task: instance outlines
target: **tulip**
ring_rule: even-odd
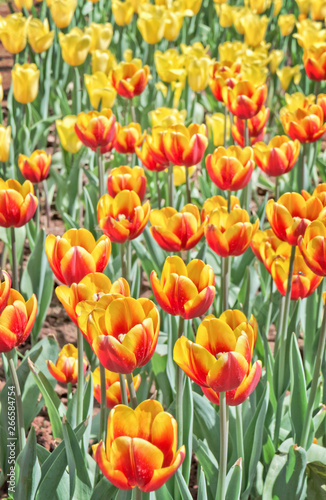
[[[91,37],[76,26],[68,33],[64,35],[61,31],[59,34],[59,42],[61,49],[62,57],[65,62],[71,66],[78,66],[84,63],[89,52],[90,47],[91,43]],[[53,0],[58,1],[60,0]]]
[[[105,73],[105,76],[109,74],[111,70],[117,66],[117,62],[114,54],[109,50],[96,50],[92,52],[92,62],[91,60],[92,68],[92,74],[96,74],[98,72]]]
[[[63,285],[56,287],[55,291],[59,300],[64,307],[71,320],[77,325],[77,319],[76,308],[79,302],[89,300],[97,301],[104,295],[111,294],[115,294],[115,296],[130,296],[130,290],[127,282],[123,277],[112,283],[108,277],[101,272],[88,273],[82,280],[77,283],[73,283],[70,287]]]
[[[311,0],[310,3],[310,12],[312,20],[317,21],[324,21],[324,20],[326,16],[326,6],[324,1],[322,0]]]
[[[184,123],[186,118],[187,112],[186,110],[178,110],[173,108],[161,107],[151,111],[149,113],[151,121],[153,127],[157,126],[161,126],[163,128],[168,128],[172,125],[179,123]]]
[[[326,240],[326,220],[313,220],[307,227],[303,235],[299,236],[298,243],[299,249],[307,266],[309,267],[311,271],[319,276],[326,276],[326,254],[325,250],[326,246],[325,244]]]
[[[104,271],[109,259],[111,250],[110,240],[104,235],[96,241],[90,231],[83,229],[70,229],[61,237],[52,235],[48,235],[45,242],[45,251],[49,261],[52,270],[57,279],[62,283],[69,286],[73,283],[79,283],[88,273],[100,272]]]
[[[110,240],[114,242],[123,243],[127,240],[131,240],[137,238],[143,231],[148,221],[150,213],[150,205],[148,200],[143,206],[138,196],[134,191],[122,190],[113,199],[110,195],[106,194],[100,198],[97,208],[97,216],[100,227],[105,235],[109,236]]]
[[[123,127],[118,122],[116,128],[116,135],[114,143],[114,147],[117,152],[124,154],[130,154],[135,153],[135,147],[139,147],[142,143],[144,139],[145,135],[141,131],[141,126],[137,123],[132,122],[128,125]]]
[[[310,47],[325,43],[326,39],[326,29],[321,29],[321,23],[317,23],[309,19],[305,19],[298,23],[297,24],[297,33],[292,36],[297,39],[299,45],[305,49],[309,49]]]
[[[239,41],[234,41],[236,42],[226,42],[218,46],[219,57],[220,61],[224,62],[227,61],[235,62],[238,58],[239,54],[239,52],[241,53],[243,49],[243,43]],[[232,22],[233,24],[233,19]]]
[[[227,199],[220,195],[217,195],[210,198],[206,199],[202,207],[201,216],[203,222],[212,211],[220,208],[223,207],[227,208],[228,204],[228,203]],[[234,196],[231,195],[230,200],[230,207],[232,211],[233,209],[234,208],[240,208],[240,202],[238,198]]]
[[[183,12],[174,11],[166,9],[163,14],[164,22],[164,30],[163,37],[167,40],[171,42],[177,39],[178,36],[182,27],[184,16]]]
[[[59,137],[62,148],[67,151],[71,153],[77,153],[80,149],[83,143],[79,139],[75,131],[75,125],[77,122],[77,116],[73,115],[67,115],[61,120],[56,120],[56,127]]]
[[[6,50],[15,55],[25,49],[27,42],[27,31],[28,21],[21,12],[9,15],[4,18],[0,17],[0,38],[2,43]]]
[[[326,205],[326,183],[322,183],[318,185],[317,185],[312,194],[312,196],[317,197],[321,202],[324,208]],[[307,191],[303,190],[301,192],[305,200],[308,200],[311,196]]]
[[[120,167],[112,169],[108,177],[107,182],[107,187],[109,195],[114,198],[118,193],[124,190],[133,191],[138,195],[141,201],[145,196],[147,180],[143,169],[137,166],[132,168],[128,166],[120,166]]]
[[[90,54],[96,50],[100,50],[102,51],[107,50],[112,40],[113,32],[113,28],[111,24],[107,23],[99,24],[92,22],[90,25],[85,27],[85,33],[91,37],[91,43],[89,49]]]
[[[112,87],[111,82],[106,74],[99,71],[91,75],[85,74],[84,77],[86,89],[88,93],[90,100],[91,104],[93,108],[98,109],[101,103],[102,108],[112,108],[115,102],[116,96],[117,94],[114,88]]]
[[[6,307],[9,296],[11,285],[11,280],[10,276],[6,271],[2,271],[2,273],[4,280],[0,285],[0,315],[3,310]]]
[[[113,114],[111,109],[104,109],[100,112],[96,111],[91,111],[87,113],[82,112],[78,116],[75,125],[75,132],[84,145],[95,151],[99,148],[102,154],[112,149],[116,131],[115,126],[115,115]]]
[[[25,8],[30,11],[33,4],[33,0],[14,0],[14,3],[18,10],[23,10],[21,9]]]
[[[322,281],[322,276],[318,276],[313,272],[309,268],[305,263],[304,259],[297,248],[294,260],[294,265],[290,296],[291,300],[296,300],[305,298],[312,294]],[[279,292],[285,297],[286,294],[288,279],[290,259],[290,250],[287,256],[282,255],[276,256],[271,265],[271,272],[273,280],[274,281]]]
[[[245,16],[241,18],[241,22],[244,33],[245,38],[244,40],[246,44],[252,47],[257,47],[264,39],[269,21],[269,19],[266,15],[261,17],[256,14],[250,13]]]
[[[160,247],[169,252],[179,252],[183,250],[189,250],[196,246],[204,234],[204,226],[201,222],[199,210],[195,205],[188,204],[179,211],[171,207],[165,207],[159,210],[152,210],[150,217],[150,222],[152,226],[150,230],[153,237]]]
[[[119,374],[112,372],[108,370],[105,370],[106,392],[106,405],[108,409],[111,409],[122,402],[121,393],[121,388],[119,378]],[[100,369],[98,366],[93,372],[94,396],[98,403],[101,403],[100,373]],[[141,382],[141,377],[142,376],[138,375],[133,378],[133,384],[136,392]],[[126,390],[127,394],[128,402],[130,401],[130,397],[129,390],[125,379]]]
[[[222,96],[224,101],[230,112],[239,118],[243,119],[247,119],[251,118],[257,114],[263,106],[267,96],[267,88],[265,84],[255,87],[251,82],[243,80],[235,84],[233,88],[226,86],[222,88]]]
[[[132,373],[134,369],[146,365],[153,355],[155,350],[159,334],[160,318],[157,308],[153,302],[148,299],[142,298],[137,300],[130,297],[117,297],[113,295],[105,295],[97,302],[88,301],[80,302],[76,308],[78,323],[80,329],[101,363],[108,370],[122,374]]]
[[[176,124],[178,125],[173,125],[163,134],[163,144],[166,157],[174,164],[188,167],[196,164],[200,162],[208,145],[208,140],[206,136],[206,126],[204,125],[191,124],[188,128],[182,124]]]
[[[42,181],[47,178],[49,171],[51,163],[51,155],[47,155],[46,151],[40,150],[35,150],[30,157],[20,154],[18,160],[18,166],[24,178],[28,180],[33,183],[38,183]]]
[[[112,13],[114,17],[115,23],[120,26],[125,26],[130,24],[134,13],[134,9],[131,1],[129,0],[122,1],[116,0],[112,0]]]
[[[277,255],[279,255],[279,250],[281,243],[283,246],[283,243],[274,233],[272,229],[268,229],[263,231],[258,230],[253,237],[250,246],[253,252],[258,259],[262,262],[270,274],[271,272],[271,267],[272,263]]]
[[[38,304],[35,294],[26,302],[20,293],[13,289],[10,290],[6,303],[0,315],[0,352],[2,353],[11,351],[15,347],[21,345],[28,337],[33,327],[36,317]]]
[[[178,186],[182,185],[186,183],[186,170],[188,170],[189,178],[193,176],[196,171],[196,166],[190,167],[177,166],[173,166],[173,178],[174,186]]]
[[[196,15],[199,11],[202,4],[202,0],[182,0],[182,5],[185,12],[186,10],[186,15],[188,16],[192,16]]]
[[[184,67],[184,57],[180,55],[177,49],[172,48],[163,53],[159,50],[155,51],[154,57],[155,65],[157,72],[161,80],[164,82],[170,83],[177,80],[182,76],[186,74],[186,71]]]
[[[34,189],[32,183],[27,180],[21,185],[18,181],[11,179],[6,181],[0,179],[0,227],[20,227],[26,224],[34,215],[38,204],[38,200],[34,194]]]
[[[15,64],[14,68],[11,72],[12,78],[13,92],[15,100],[23,104],[29,103],[35,100],[37,96],[39,88],[39,80],[40,72],[35,64],[24,63],[23,65]]]
[[[242,189],[249,183],[255,164],[253,160],[253,150],[249,147],[242,149],[238,146],[232,146],[227,149],[221,146],[216,149],[213,154],[206,156],[206,165],[207,171],[211,179],[220,189],[224,190],[237,191],[238,189]]]
[[[35,53],[41,53],[49,49],[53,42],[54,36],[54,31],[50,31],[48,21],[46,18],[43,22],[41,20],[36,18],[29,19],[27,31],[28,37],[28,41]]]
[[[249,7],[258,14],[262,14],[263,13],[271,6],[272,2],[272,0],[248,0],[250,1],[246,3],[246,5],[249,4]]]
[[[227,209],[223,207],[211,212],[205,230],[205,236],[208,244],[213,251],[222,257],[235,256],[241,255],[247,250],[254,235],[259,227],[259,220],[257,219],[254,224],[251,224],[247,211],[239,208],[235,208],[229,213]]]
[[[51,0],[50,7],[50,12],[53,20],[56,26],[60,29],[68,27],[71,21],[77,6],[77,0]],[[60,41],[60,35],[59,37],[59,43]]]
[[[173,475],[183,462],[185,455],[185,449],[184,445],[177,451],[177,421],[168,413],[163,411],[163,408],[159,402],[154,400],[145,400],[135,410],[123,405],[116,406],[110,413],[108,421],[106,451],[102,442],[92,447],[95,459],[102,472],[111,483],[120,489],[129,490],[136,486],[144,492],[150,492],[158,489]]]
[[[160,126],[156,126],[152,128],[152,135],[147,137],[149,149],[152,155],[159,163],[168,167],[170,164],[170,160],[167,155],[164,144],[164,137],[167,131],[171,128],[167,129]],[[138,149],[136,148],[136,154]],[[182,124],[183,128],[185,126]],[[144,144],[147,142],[145,140]]]
[[[190,87],[194,92],[198,92],[203,90],[207,87],[209,80],[209,69],[211,64],[211,60],[207,57],[205,57],[198,59],[193,57],[187,64],[188,83]]]
[[[176,256],[166,258],[161,277],[160,282],[155,271],[152,271],[150,278],[152,288],[155,298],[162,309],[166,312],[172,315],[179,315],[185,319],[191,319],[202,315],[208,310],[214,299],[215,293],[215,278],[213,269],[202,261],[198,259],[191,260],[186,266],[181,258]]]
[[[200,59],[201,58],[208,57],[209,46],[204,47],[202,43],[200,42],[196,42],[191,45],[187,45],[183,43],[180,44],[180,47],[183,54],[188,58],[196,58]]]
[[[55,365],[51,360],[47,360],[47,366],[50,373],[58,382],[66,384],[70,383],[72,384],[76,384],[78,380],[78,349],[74,345],[70,344],[66,344],[60,352],[57,360]],[[87,361],[85,357],[83,357],[83,371],[85,376],[87,366]]]
[[[281,83],[282,89],[287,90],[292,80],[293,80],[294,84],[297,85],[299,84],[301,77],[300,67],[301,66],[298,65],[294,66],[286,66],[281,69],[277,70],[276,73]]]
[[[116,68],[112,69],[110,74],[111,82],[118,94],[126,98],[132,99],[133,97],[141,94],[147,85],[150,73],[150,70],[148,64],[141,68],[141,64],[121,62]]]
[[[299,92],[295,92],[295,93],[290,95],[290,94],[285,93],[285,97],[286,105],[283,109],[287,112],[295,113],[299,108],[307,109],[308,108],[310,104],[314,104],[315,102],[316,97],[313,93],[307,96]]]
[[[206,124],[208,129],[208,133],[209,137],[213,139],[213,143],[215,147],[222,146],[224,145],[225,118],[225,115],[221,113],[216,113],[210,116],[206,114]],[[227,120],[227,140],[230,135],[230,119],[228,115]]]
[[[280,15],[278,19],[278,25],[280,28],[281,34],[283,37],[287,36],[291,34],[294,28],[296,22],[296,18],[294,14],[283,14],[285,15]]]
[[[284,57],[284,54],[282,50],[272,50],[270,53],[270,59],[269,64],[270,70],[272,74],[275,74],[278,68]]]
[[[151,44],[155,44],[162,40],[164,34],[165,28],[165,24],[164,9],[159,6],[155,6],[151,4],[145,4],[142,9],[138,13],[137,26],[140,32],[142,37],[146,43]],[[147,5],[151,6],[148,9]]]
[[[251,145],[255,144],[257,141],[261,141],[265,135],[266,129],[266,124],[268,120],[270,114],[270,110],[263,105],[261,109],[257,114],[251,118],[247,120],[248,133]],[[233,120],[233,124],[231,128],[232,136],[236,143],[243,147],[245,146],[245,121],[235,116]]]
[[[10,148],[11,134],[11,126],[5,127],[4,125],[0,125],[0,162],[4,162],[8,161],[9,157]]]
[[[303,60],[306,73],[309,78],[316,81],[321,81],[326,79],[326,43],[317,46],[313,46],[308,49],[304,50]]]
[[[297,161],[300,151],[300,142],[297,140],[291,141],[287,136],[281,135],[283,136],[276,136],[271,139],[268,145],[263,142],[256,143],[253,148],[255,161],[259,167],[268,175],[275,176],[283,175],[291,170]]]
[[[281,109],[280,118],[285,131],[293,140],[297,139],[302,143],[308,143],[317,141],[326,131],[326,123],[324,123],[324,113],[322,107],[314,104],[310,104],[305,109],[301,108],[297,109],[294,113],[289,112],[284,108]]]
[[[169,166],[169,162],[163,154],[163,158],[158,158],[156,154],[153,154],[152,137],[147,135],[144,142],[143,141],[142,149],[136,147],[135,150],[137,156],[141,161],[144,166],[149,170],[158,172],[164,170]]]
[[[304,234],[306,228],[310,222],[318,218],[322,215],[323,206],[321,201],[315,196],[311,197],[306,201],[303,196],[295,192],[283,194],[276,203],[273,199],[269,200],[266,206],[266,216],[274,232],[282,241],[286,241],[293,246],[297,245],[299,236]]]

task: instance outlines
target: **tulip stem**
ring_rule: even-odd
[[[121,243],[120,246],[120,250],[121,266],[121,270],[122,278],[123,276],[126,280],[127,273],[127,269],[125,257],[125,243]]]
[[[172,207],[174,206],[174,180],[173,165],[170,165],[168,168],[168,186],[169,202],[169,206]]]
[[[102,155],[100,151],[100,148],[97,148],[96,152],[97,156],[98,169],[99,187],[99,198],[100,198],[104,195],[105,191],[104,176],[104,165]]]
[[[130,242],[128,239],[125,243],[126,255],[126,276],[124,276],[124,277],[128,282],[130,278],[131,264],[131,247]]]
[[[133,380],[133,378],[132,374],[128,373],[130,374],[126,374],[126,378],[127,380],[130,398],[132,408],[134,409],[136,408],[138,404],[137,402],[137,398]]]
[[[38,184],[36,184],[35,189],[35,196],[36,196],[38,200],[38,204],[36,210],[35,219],[36,217],[36,234],[37,236],[39,232],[40,220],[40,195],[39,188]]]
[[[228,308],[228,302],[229,282],[229,257],[222,257],[222,312],[226,311]]]
[[[11,230],[11,242],[12,262],[12,271],[13,277],[12,275],[13,283],[13,288],[18,291],[19,291],[18,277],[18,268],[17,257],[16,244],[15,229],[12,225]]]
[[[228,113],[228,109],[226,105],[224,105],[224,148],[227,148],[227,123]]]
[[[231,191],[229,190],[227,190],[227,208],[229,214],[231,211]]]
[[[100,391],[101,395],[100,408],[100,420],[99,439],[99,443],[102,439],[104,443],[105,441],[105,429],[106,411],[107,407],[106,394],[106,385],[105,368],[101,363],[99,364],[100,370]]]
[[[23,409],[22,400],[21,390],[13,358],[13,350],[6,353],[11,379],[14,387],[16,403],[17,420],[18,426],[18,451],[17,456],[25,445],[26,437],[24,423]]]
[[[72,390],[72,386],[71,382],[68,382],[67,385],[67,406],[71,398]]]
[[[83,397],[84,375],[84,370],[83,347],[83,336],[79,328],[77,326],[77,337],[78,359],[78,372],[77,395],[77,425],[83,421]]]
[[[183,442],[183,372],[181,368],[177,364],[176,371],[176,417],[178,428],[178,444],[180,447]],[[184,319],[179,315],[178,340],[183,335],[184,331]]]
[[[133,105],[133,99],[130,99],[130,111],[131,121],[134,123],[138,122],[135,120],[137,120],[136,118],[135,109]]]
[[[279,192],[280,188],[279,183],[279,176],[277,176],[275,180],[275,200],[278,200],[279,196]]]
[[[299,192],[301,192],[301,190],[305,189],[305,166],[306,148],[306,143],[303,143],[301,157],[301,168],[299,174]]]
[[[156,184],[157,191],[158,203],[158,209],[162,208],[161,207],[161,194],[160,189],[159,176],[159,172],[157,171],[155,172]]]
[[[42,182],[45,198],[46,219],[47,223],[47,228],[51,227],[50,226],[50,212],[49,195],[48,193],[47,182],[45,178]]]
[[[126,387],[126,382],[125,377],[123,374],[119,374],[120,389],[121,393],[121,398],[122,404],[128,406],[128,397]]]
[[[186,173],[186,185],[187,199],[187,203],[191,203],[191,192],[190,183],[189,168],[187,167],[185,167]]]
[[[228,424],[227,411],[226,396],[225,392],[219,392],[220,424],[220,455],[219,468],[218,483],[216,495],[216,500],[225,500],[226,486],[227,460],[228,448]]]
[[[317,351],[316,358],[311,386],[307,408],[305,413],[305,417],[301,440],[300,445],[307,450],[312,445],[308,441],[310,426],[314,408],[314,404],[316,395],[319,377],[322,363],[324,355],[326,339],[326,304],[324,308],[323,318]]]
[[[137,487],[135,487],[133,491],[133,500],[142,500],[142,491]]]
[[[236,434],[237,448],[237,452],[239,459],[241,456],[242,460],[242,466],[244,469],[244,449],[243,428],[242,410],[242,406],[241,404],[236,406]]]
[[[246,209],[248,213],[250,209],[250,203],[251,199],[252,189],[251,178],[248,183],[245,187],[243,191],[243,198],[245,205],[245,209]],[[244,125],[244,145],[245,147],[250,146],[249,130],[248,125],[248,121],[246,118]]]

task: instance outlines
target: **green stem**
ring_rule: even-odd
[[[96,154],[97,154],[98,171],[99,185],[99,198],[101,198],[105,193],[104,173],[104,165],[102,155],[100,151],[100,148],[97,148]]]
[[[119,374],[120,389],[121,393],[121,398],[122,404],[128,406],[128,397],[126,387],[126,382],[125,377],[123,374]]]
[[[229,214],[231,211],[231,192],[229,189],[227,192],[227,208]]]
[[[156,181],[157,194],[158,200],[158,209],[162,208],[161,207],[161,194],[160,189],[159,176],[159,172],[156,171],[155,173]]]
[[[39,188],[38,184],[36,184],[35,189],[35,196],[37,197],[38,201],[38,203],[35,216],[36,220],[36,234],[37,236],[39,232],[40,220],[40,195]]]
[[[105,367],[100,363],[99,368],[100,366],[100,389],[101,393],[100,412],[100,422],[99,437],[99,441],[103,440],[104,443],[105,441],[105,424],[107,407],[106,392],[106,386]]]
[[[181,368],[177,364],[176,371],[176,416],[178,428],[178,447],[183,443],[183,372]],[[180,315],[179,319],[178,336],[178,340],[183,335],[184,331],[184,320]]]
[[[227,460],[228,448],[228,424],[227,411],[226,396],[225,392],[220,392],[219,395],[220,421],[220,452],[219,469],[218,482],[216,494],[216,500],[225,500],[226,486]]]
[[[189,168],[187,167],[185,167],[186,173],[186,187],[187,199],[187,203],[191,203],[191,192],[190,183]]]
[[[12,260],[13,288],[18,291],[19,291],[18,272],[17,254],[16,247],[15,229],[12,225],[11,230],[11,242]]]
[[[275,200],[277,201],[279,197],[279,192],[280,188],[279,183],[279,176],[276,176],[275,183]]]
[[[169,201],[169,205],[170,207],[174,207],[174,182],[173,165],[170,165],[168,168],[168,189]]]
[[[128,282],[130,278],[131,262],[131,247],[129,239],[128,241],[127,239],[125,243],[126,255],[126,275],[122,277],[124,277]]]
[[[309,397],[307,408],[305,413],[305,417],[301,440],[299,445],[307,450],[311,445],[308,441],[310,426],[314,408],[314,404],[317,390],[321,367],[324,355],[326,339],[326,306],[324,306],[324,310],[322,323],[318,346],[317,351],[313,375]]]
[[[18,455],[25,445],[26,437],[25,432],[23,410],[21,391],[20,386],[15,366],[13,359],[13,350],[6,353],[6,357],[7,356],[10,374],[15,390],[16,407],[18,428]]]
[[[71,398],[72,390],[72,386],[71,382],[68,382],[67,385],[67,406]]]
[[[132,408],[134,409],[138,406],[136,393],[133,380],[133,375],[129,373],[130,374],[126,374],[126,378],[127,380],[130,398]]]
[[[136,118],[135,109],[133,105],[133,99],[130,99],[130,111],[131,121],[134,123],[138,122],[135,120],[137,120]]]
[[[135,487],[133,491],[133,500],[142,500],[142,491],[137,487]]]
[[[229,261],[230,257],[222,257],[222,273],[223,277],[222,282],[222,297],[223,295],[222,304],[222,312],[226,311],[228,308],[228,303],[229,283]]]
[[[48,193],[47,182],[45,178],[42,182],[45,198],[46,219],[47,221],[47,228],[49,228],[50,224],[50,212],[49,195]]]
[[[228,147],[227,140],[227,123],[228,113],[228,109],[226,105],[224,105],[224,148],[226,148]]]
[[[77,337],[78,359],[78,372],[77,395],[77,425],[83,421],[83,399],[84,377],[83,354],[83,336],[81,332],[77,326]]]
[[[249,213],[252,190],[252,185],[251,178],[246,186],[245,185],[244,192],[244,198],[245,208]],[[250,146],[249,130],[248,125],[248,120],[245,120],[244,131],[244,143],[245,147]]]
[[[243,429],[242,410],[242,406],[241,404],[236,406],[236,436],[237,448],[237,452],[239,459],[241,456],[242,460],[242,466],[244,469],[244,448]]]
[[[300,172],[300,176],[299,191],[301,194],[301,190],[304,189],[305,189],[305,165],[306,147],[306,143],[303,143],[301,159],[301,163],[300,168],[301,166]]]
[[[127,273],[127,269],[125,257],[125,243],[121,243],[120,246],[120,251],[121,267],[121,271],[122,277],[126,277]]]

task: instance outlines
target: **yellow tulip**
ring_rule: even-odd
[[[111,23],[107,23],[99,24],[92,22],[89,26],[85,27],[85,33],[89,35],[91,39],[91,44],[89,50],[90,54],[91,53],[96,50],[100,50],[102,51],[106,50],[109,46],[112,39],[113,33],[113,28]]]
[[[244,22],[247,16],[254,16],[255,14],[249,8],[245,7],[238,6],[234,6],[233,8],[232,6],[233,16],[233,23],[235,28],[239,34],[244,35],[245,33]]]
[[[206,122],[208,133],[209,138],[213,140],[213,143],[215,147],[223,146],[224,144],[225,117],[223,113],[216,113],[212,115],[206,115]],[[227,120],[227,138],[231,137],[230,136],[230,119],[228,115]]]
[[[269,67],[272,74],[275,74],[280,64],[284,57],[284,54],[282,50],[273,50],[270,52],[270,56]]]
[[[186,118],[187,112],[185,109],[180,111],[176,109],[164,107],[161,107],[149,112],[150,117],[151,121],[152,127],[156,126],[160,126],[164,128],[168,128],[172,125],[179,123],[184,123]]]
[[[241,76],[243,80],[248,80],[255,84],[256,85],[260,85],[266,82],[266,81],[268,74],[268,69],[264,66],[262,62],[258,62],[257,64],[246,64],[246,62],[245,61],[242,65],[241,70]]]
[[[274,3],[273,16],[277,16],[279,13],[283,5],[283,0],[274,0],[273,3]]]
[[[221,61],[228,61],[235,62],[237,59],[238,55],[243,49],[243,43],[239,41],[234,41],[236,42],[225,42],[222,44],[218,45],[219,59]]]
[[[155,83],[155,87],[157,91],[161,92],[166,99],[168,90],[167,86],[163,83],[163,82],[159,81],[160,82]]]
[[[35,100],[37,96],[39,87],[39,78],[40,72],[35,64],[24,63],[23,65],[15,64],[14,68],[11,72],[12,77],[13,93],[15,100],[23,104],[29,103]]]
[[[184,17],[183,13],[177,12],[173,12],[167,9],[164,12],[164,38],[170,41],[174,41],[178,36],[182,26]]]
[[[189,58],[191,57],[198,58],[208,57],[209,45],[205,47],[204,47],[202,43],[198,42],[196,42],[191,45],[187,46],[186,44],[182,43],[180,45],[181,50],[183,54]]]
[[[305,16],[309,15],[310,5],[311,0],[295,0],[298,6],[301,15],[302,14]]]
[[[151,4],[149,4],[151,8],[144,8],[148,6],[145,4],[139,12],[139,16],[137,20],[137,26],[141,34],[143,39],[149,44],[155,44],[162,40],[164,34],[165,26],[164,9],[160,7],[157,7]]]
[[[9,157],[10,146],[11,136],[11,128],[10,126],[6,127],[2,125],[0,125],[0,162],[4,162],[8,161]]]
[[[59,137],[62,148],[71,153],[76,153],[81,149],[82,143],[75,132],[75,124],[77,121],[77,116],[73,115],[67,115],[61,120],[56,120],[56,127]]]
[[[56,26],[61,29],[68,27],[71,21],[77,6],[77,0],[51,0],[50,8],[50,12],[53,20]]]
[[[174,180],[174,184],[176,187],[180,185],[185,184],[186,180],[186,167],[183,166],[174,166],[173,168]],[[192,177],[196,170],[196,166],[187,167],[189,169],[188,171],[190,178]]]
[[[206,57],[199,59],[195,58],[191,58],[191,60],[187,63],[188,83],[191,89],[195,92],[204,90],[207,87],[209,79],[209,68],[211,64],[211,60]]]
[[[292,36],[297,39],[299,45],[305,49],[307,49],[314,45],[320,43],[324,43],[326,40],[326,30],[321,28],[321,23],[312,21],[309,18],[297,23],[297,33]]]
[[[286,106],[281,109],[285,109],[292,113],[296,113],[294,112],[299,108],[303,108],[307,106],[307,104],[311,104],[315,103],[315,95],[313,94],[306,96],[302,93],[298,92],[293,93],[295,94],[287,94],[286,92],[285,96]]]
[[[250,7],[251,10],[258,14],[262,14],[264,12],[271,6],[272,0],[245,0],[245,6]]]
[[[320,20],[324,20],[326,16],[326,0],[310,0],[310,14],[312,19],[317,21]]]
[[[111,108],[114,104],[117,93],[111,84],[108,76],[103,72],[97,72],[91,75],[84,74],[85,81],[85,85],[90,99],[91,104],[93,108],[98,109],[101,102],[103,108]]]
[[[202,3],[202,0],[182,0],[181,2],[182,6],[181,8],[186,16],[192,16],[196,15],[199,11]]]
[[[225,3],[225,4],[215,6],[217,15],[218,15],[220,25],[224,28],[231,27],[233,24],[234,14],[233,7]]]
[[[14,0],[14,3],[18,10],[22,10],[25,7],[27,10],[31,10],[31,8],[33,4],[33,0]]]
[[[164,82],[171,83],[172,81],[176,81],[182,77],[185,77],[184,58],[185,57],[181,56],[177,50],[172,48],[163,53],[157,50],[154,54],[154,59],[157,72],[160,78]]]
[[[0,38],[2,43],[6,50],[7,50],[13,54],[16,54],[20,52],[25,49],[27,41],[27,29],[28,19],[23,16],[21,12],[9,15],[4,18],[0,16]]]
[[[27,29],[29,43],[34,51],[34,52],[39,53],[46,51],[50,47],[53,42],[54,36],[54,31],[49,32],[49,26],[47,18],[42,22],[41,20],[36,18],[31,18],[28,24],[28,31]]]
[[[173,106],[175,108],[177,108],[179,104],[180,99],[182,94],[182,92],[185,87],[185,78],[184,78],[179,81],[175,81],[171,83],[171,87],[174,93]]]
[[[85,60],[88,54],[91,42],[90,36],[86,34],[80,29],[78,27],[74,27],[68,34],[59,33],[59,41],[61,48],[62,53],[62,57],[66,63],[72,66],[78,66],[82,64]]]
[[[114,54],[109,50],[95,50],[92,54],[92,58],[91,62],[92,68],[92,73],[94,74],[99,71],[104,73],[108,75],[111,70],[117,66],[117,62]]]
[[[296,18],[294,14],[286,14],[284,15],[280,15],[278,19],[278,25],[280,29],[282,36],[287,36],[291,34],[294,28],[296,22]]]
[[[249,14],[242,19],[241,23],[243,27],[244,31],[245,41],[246,44],[253,47],[257,47],[264,39],[269,20],[267,16],[263,16],[261,17],[257,15],[253,14]]]
[[[137,14],[139,9],[143,4],[148,3],[148,0],[130,0],[133,8],[134,13],[136,13]]]
[[[134,13],[133,3],[129,0],[122,1],[118,0],[112,0],[112,11],[114,18],[115,22],[120,26],[125,26],[130,24]]]
[[[281,83],[283,89],[286,90],[290,84],[293,78],[294,83],[297,85],[299,84],[301,77],[300,67],[301,66],[297,65],[293,67],[291,66],[286,66],[281,69],[277,70],[277,72],[276,73]]]

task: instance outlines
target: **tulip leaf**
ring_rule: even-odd
[[[197,500],[208,500],[207,493],[207,489],[205,475],[202,467],[200,467],[199,479],[198,484],[198,491]]]
[[[86,430],[83,436],[83,443],[85,454],[87,456],[87,452],[90,438],[92,423],[93,405],[94,401],[93,390],[93,378],[92,373],[89,373],[84,389],[83,398],[83,420],[87,422]]]
[[[33,500],[41,477],[41,467],[38,460],[36,450],[36,435],[34,426],[31,427],[25,446],[17,458],[16,462],[15,471],[16,488],[15,495],[15,500]]]
[[[192,497],[189,490],[186,482],[180,470],[181,469],[178,469],[175,475],[176,475],[176,477],[179,488],[182,498],[182,500],[192,500]]]
[[[90,498],[92,489],[89,477],[82,453],[75,434],[72,428],[64,416],[63,423],[63,433],[69,473],[70,483],[70,500],[74,497],[79,498]]]
[[[163,267],[165,259],[166,259],[166,254],[156,242],[152,236],[148,227],[145,227],[144,232],[143,230],[143,235],[146,247],[146,249],[149,253],[151,257],[153,264],[155,264],[155,269],[157,269],[159,273]]]
[[[219,437],[215,430],[219,428],[219,416],[213,407],[205,397],[193,392],[194,414],[194,422],[193,426],[194,436],[203,441],[206,440],[215,459],[219,456]],[[212,439],[212,435],[214,435],[215,439]]]
[[[326,467],[324,463],[318,462],[312,462],[307,464],[306,472],[307,474],[307,498],[310,500],[318,500],[322,499],[326,497]]]
[[[37,339],[47,313],[47,311],[51,301],[53,289],[53,273],[49,264],[45,251],[45,232],[42,228],[39,233],[33,250],[29,258],[25,269],[22,276],[21,285],[21,289],[26,298],[29,298],[34,292],[38,300],[38,309],[36,319],[33,327],[32,334],[33,338]]]
[[[117,488],[104,477],[102,477],[102,478],[96,486],[94,490],[90,500],[107,500],[110,498],[114,498],[117,491]]]
[[[182,443],[186,446],[186,455],[182,467],[183,476],[187,485],[189,482],[190,470],[191,466],[192,456],[193,425],[193,412],[194,408],[191,381],[189,377],[185,377],[184,383],[182,405],[183,403],[183,439]],[[182,445],[178,442],[178,446]]]
[[[216,459],[212,453],[206,441],[197,440],[195,436],[193,439],[193,449],[198,459],[198,460],[204,471],[207,482],[211,493],[215,498],[215,495],[217,484],[218,464]]]
[[[95,229],[97,225],[97,221],[96,212],[93,205],[91,198],[86,187],[84,187],[83,190],[83,194],[85,206],[85,215],[83,227],[87,228],[92,234],[93,235],[95,239],[97,239],[97,235]]]
[[[162,487],[155,491],[155,494],[156,500],[173,500],[173,499],[165,483]]]
[[[157,268],[152,260],[148,254],[148,252],[144,245],[136,239],[131,242],[136,254],[140,261],[143,269],[145,272],[149,281],[150,281],[150,277],[152,270],[155,270],[160,276],[161,270],[163,268]]]
[[[25,226],[23,226],[18,228],[14,228],[16,243],[17,262],[20,262],[22,258],[25,243],[26,235],[26,230]],[[12,268],[12,264],[11,243],[11,233],[10,229],[11,228],[7,229],[7,240],[9,243],[10,252],[9,255],[9,259],[11,264],[11,268]]]
[[[118,490],[118,491],[115,497],[115,500],[131,500],[132,496],[132,491],[128,490]]]
[[[240,457],[227,474],[226,483],[226,493],[225,500],[239,500],[240,498],[241,489],[242,471],[242,460]]]
[[[141,274],[142,276],[141,269],[138,259],[134,262],[134,263],[131,270],[131,287],[130,294],[131,292],[131,297],[137,298],[140,296],[141,282]]]
[[[169,407],[171,403],[172,399],[172,391],[166,371],[167,361],[167,356],[162,356],[156,352],[155,352],[152,358],[151,363],[156,383],[158,390],[162,392],[163,402],[165,407]]]

